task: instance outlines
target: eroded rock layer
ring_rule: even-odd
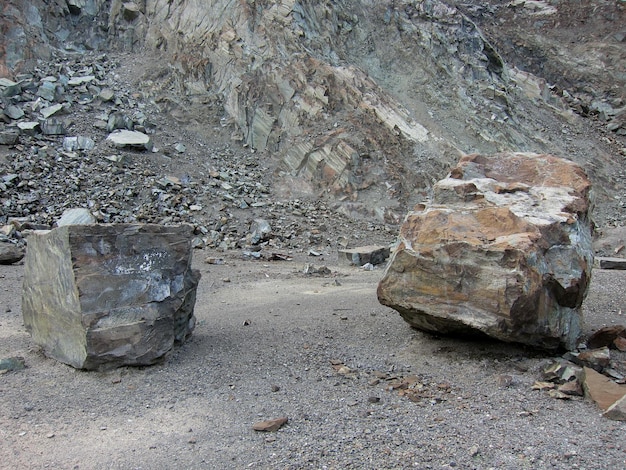
[[[432,204],[416,208],[408,214],[402,226],[398,246],[378,287],[378,296],[381,303],[397,310],[410,325],[432,332],[463,334],[483,333],[494,338],[546,348],[574,348],[581,333],[582,319],[581,306],[588,288],[593,260],[590,213],[590,183],[581,168],[569,161],[548,155],[521,153],[506,153],[492,156],[472,155],[463,157],[448,177],[435,184]]]

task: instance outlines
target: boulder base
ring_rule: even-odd
[[[195,322],[193,312],[200,273],[191,269],[191,244],[192,228],[188,226],[164,226],[136,224],[114,225],[66,225],[50,231],[36,232],[29,237],[24,276],[22,307],[25,327],[47,355],[76,368],[96,369],[130,365],[149,365],[161,360],[174,344],[183,342],[192,332]]]
[[[408,214],[401,228],[399,241],[378,288],[378,298],[381,303],[397,310],[409,324],[417,328],[437,333],[474,334],[482,333],[504,341],[523,343],[549,349],[561,347],[575,349],[582,327],[581,305],[586,295],[593,263],[589,198],[590,182],[580,167],[566,160],[547,155],[519,153],[508,153],[491,156],[473,155],[463,157],[448,177],[435,184],[432,204],[416,208]]]

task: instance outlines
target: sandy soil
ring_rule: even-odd
[[[339,266],[332,252],[318,259],[296,254],[293,261],[271,262],[242,260],[237,253],[225,254],[202,250],[195,253],[194,263],[202,272],[196,307],[198,325],[191,339],[157,366],[100,372],[77,371],[42,355],[23,327],[20,305],[23,266],[0,266],[0,358],[22,356],[28,368],[0,375],[0,468],[111,469],[220,468],[372,468],[626,469],[626,423],[603,419],[597,406],[580,398],[562,402],[530,388],[554,355],[515,345],[434,337],[411,329],[396,312],[377,303],[375,289],[383,270],[365,271],[357,267]],[[624,323],[626,272],[596,270],[585,308],[587,333],[607,324]],[[277,432],[265,433],[252,430],[254,422],[286,415],[290,421]],[[332,275],[320,278],[301,273],[306,262],[330,267]],[[203,263],[208,255],[226,258],[224,266]],[[393,388],[400,381],[410,381],[413,393]]]

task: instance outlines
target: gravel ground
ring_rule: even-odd
[[[44,357],[23,328],[20,307],[22,266],[0,266],[2,285],[0,292],[0,357],[23,356],[28,368],[0,375],[0,468],[111,469],[212,468],[338,468],[607,469],[626,469],[626,423],[606,420],[594,404],[583,399],[557,400],[530,387],[555,356],[513,344],[434,337],[411,329],[396,312],[378,304],[375,291],[383,269],[369,271],[339,265],[331,252],[313,260],[316,266],[328,265],[331,276],[308,276],[301,271],[313,258],[294,254],[294,261],[270,262],[244,260],[232,252],[221,266],[203,263],[206,256],[224,257],[223,253],[197,250],[194,263],[202,272],[196,307],[198,324],[191,340],[173,352],[162,364],[144,368],[124,368],[108,372],[81,372]],[[585,308],[587,333],[613,323],[624,323],[626,272],[596,270]],[[290,421],[276,432],[258,432],[251,429],[255,422],[285,416]]]

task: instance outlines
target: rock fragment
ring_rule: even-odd
[[[381,264],[385,262],[389,256],[390,252],[390,248],[389,247],[374,245],[365,246],[348,249],[342,249],[338,250],[339,256],[339,261],[353,265],[362,266],[368,263],[375,265]]]
[[[626,394],[626,385],[619,385],[612,381],[607,377],[597,372],[591,368],[585,366],[583,378],[583,388],[586,396],[596,403],[601,410],[606,410],[617,401],[623,398]]]
[[[626,270],[626,259],[622,258],[610,257],[601,257],[597,259],[600,269],[616,270]]]
[[[24,258],[24,250],[18,246],[12,243],[8,242],[4,242],[0,241],[0,264],[10,265],[18,262]]]
[[[265,432],[273,432],[277,431],[284,425],[288,423],[288,417],[279,417],[281,418],[276,418],[262,421],[258,422],[253,425],[253,429],[256,431]]]
[[[142,132],[125,130],[120,130],[120,131],[111,133],[106,139],[110,141],[117,147],[127,147],[140,148],[148,150],[152,150],[152,145],[150,137]]]
[[[61,227],[67,225],[85,225],[92,224],[96,223],[96,219],[93,215],[88,209],[84,208],[73,208],[65,210],[61,217],[57,222],[57,226]]]
[[[609,419],[620,421],[626,421],[626,394],[620,399],[618,400],[606,409],[606,410],[603,414],[603,416]]]

